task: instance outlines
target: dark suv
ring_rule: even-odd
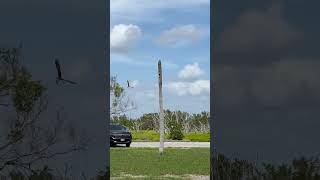
[[[130,147],[131,142],[132,140],[132,136],[130,132],[129,132],[127,128],[121,125],[115,124],[111,124],[110,127],[111,131],[110,132],[110,146],[114,146],[118,144],[124,144],[127,146],[125,147]]]

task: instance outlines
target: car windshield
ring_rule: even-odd
[[[119,125],[111,125],[111,130],[118,131],[126,130],[127,129],[123,126]]]

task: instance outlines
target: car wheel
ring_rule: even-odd
[[[125,147],[130,147],[130,143],[129,143],[125,145],[127,146]]]

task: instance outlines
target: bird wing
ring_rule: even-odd
[[[62,79],[61,68],[58,60],[56,58],[55,63],[58,75],[58,78],[61,79]]]
[[[76,82],[64,79],[62,80],[72,84],[78,84]]]
[[[72,84],[76,84],[78,83],[68,80],[62,78],[61,67],[59,62],[57,58],[55,61],[55,63],[58,75],[56,83],[58,84],[59,81],[64,81]]]

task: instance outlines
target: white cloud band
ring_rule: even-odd
[[[171,93],[176,94],[179,96],[183,96],[190,95],[194,96],[203,94],[204,93],[210,94],[210,81],[208,80],[196,80],[198,81],[190,82],[170,82],[164,85],[164,89],[165,88]]]
[[[113,27],[110,34],[110,44],[111,52],[120,53],[127,53],[133,46],[136,42],[141,36],[142,35],[142,31],[139,26],[130,24],[128,25],[122,24],[118,24]]]

